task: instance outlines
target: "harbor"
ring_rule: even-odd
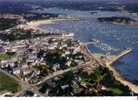
[[[133,48],[133,52],[119,60],[123,61],[122,62],[121,64],[117,61],[118,62],[115,66],[125,78],[126,79],[130,81],[136,81],[137,83],[138,78],[134,75],[138,73],[137,66],[137,60],[134,60],[138,58],[137,53],[138,55],[137,35],[138,29],[136,25],[135,27],[124,25],[116,25],[104,23],[99,23],[94,20],[87,19],[84,21],[85,20],[75,21],[64,21],[58,22],[54,24],[40,25],[41,27],[39,28],[44,29],[46,28],[49,29],[63,30],[67,32],[72,32],[74,33],[74,37],[82,42],[86,43],[90,51],[96,54],[105,54],[109,52],[112,54],[117,54],[124,50],[124,48]],[[99,41],[92,41],[92,37],[93,38]],[[87,26],[87,28],[83,27],[80,25]],[[131,73],[128,72],[131,71]],[[100,40],[100,44],[99,42]],[[123,65],[123,69],[122,67]],[[109,29],[111,30],[108,30]]]
[[[138,93],[138,86],[129,81],[125,79],[124,78],[115,68],[114,66],[113,68],[113,63],[114,63],[123,57],[127,55],[133,51],[133,49],[129,48],[123,51],[119,54],[118,55],[102,56],[105,58],[100,59],[98,58],[93,54],[92,53],[87,47],[87,45],[93,43],[91,42],[86,42],[85,44],[84,42],[87,52],[88,55],[91,55],[91,57],[96,59],[96,60],[99,64],[100,65],[103,67],[105,67],[109,69],[113,74],[113,75],[117,81],[118,81],[124,85],[124,86],[128,86],[133,92]]]
[[[91,55],[92,59],[94,59],[92,58],[96,59],[97,63],[102,66],[108,68],[112,73],[113,71],[113,74],[116,80],[117,80],[126,86],[128,86],[133,92],[138,93],[138,86],[136,85],[135,85],[129,81],[123,78],[123,76],[119,73],[117,71],[113,66],[113,63],[117,62],[117,61],[127,55],[133,51],[134,50],[130,48],[126,48],[128,49],[122,51],[120,54],[116,55],[108,55],[101,59],[97,59],[97,58],[93,53],[88,47],[88,45],[92,45],[96,42],[100,43],[99,42],[101,41],[95,40],[94,41],[82,42],[81,41],[82,47],[83,48],[85,48],[87,52],[87,53],[85,52],[86,55],[90,57]],[[72,37],[73,36],[75,35],[75,33],[73,34],[74,33],[70,33]]]

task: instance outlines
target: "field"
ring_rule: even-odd
[[[0,21],[0,30],[4,30],[15,26],[16,24],[16,19],[5,19],[1,18]]]
[[[13,93],[17,92],[20,88],[19,84],[13,79],[4,74],[0,72],[0,92],[4,91],[13,92]]]
[[[15,53],[13,52],[8,52],[4,53],[0,53],[0,60],[4,60],[9,59],[15,56]]]

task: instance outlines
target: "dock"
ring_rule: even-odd
[[[87,42],[83,43],[86,45],[90,45],[95,43],[93,42],[89,41],[91,42]]]
[[[130,82],[122,77],[118,71],[112,66],[112,64],[120,59],[133,51],[133,49],[129,48],[123,51],[118,55],[115,55],[112,59],[111,57],[110,61],[107,60],[106,62],[99,59],[96,59],[98,58],[94,56],[96,55],[93,55],[87,47],[85,43],[86,51],[87,49],[87,54],[93,58],[95,58],[97,62],[97,63],[103,67],[105,67],[109,69],[109,72],[110,70],[113,74],[113,75],[117,81],[118,81],[125,86],[128,86],[130,90],[134,92],[134,93],[138,93],[138,86],[134,84],[131,82]],[[91,53],[91,55],[89,54]]]
[[[114,76],[116,80],[123,84],[124,86],[128,86],[131,91],[133,91],[133,92],[138,94],[138,86],[130,82],[122,77],[119,72],[115,69],[114,68],[112,65],[108,65],[106,66],[112,73],[113,71],[113,76]]]
[[[133,49],[129,48],[123,51],[118,55],[113,57],[110,61],[106,61],[106,66],[104,67],[107,67],[112,73],[113,71],[113,75],[115,78],[117,80],[125,86],[127,86],[131,89],[130,90],[136,93],[138,93],[138,86],[134,84],[131,82],[130,82],[122,77],[118,71],[114,68],[113,63],[117,61],[128,54],[132,52],[132,50]]]
[[[133,49],[129,48],[123,51],[118,55],[115,55],[113,58],[112,56],[112,60],[111,58],[110,61],[105,62],[110,65],[111,65],[126,55],[132,52],[132,50]]]

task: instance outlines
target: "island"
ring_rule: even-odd
[[[110,17],[100,17],[96,19],[100,22],[109,22],[115,24],[121,24],[134,25],[138,25],[138,21],[134,19],[127,17],[121,17],[114,16]]]

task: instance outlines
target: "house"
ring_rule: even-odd
[[[60,70],[60,64],[54,64],[52,68],[54,71],[55,73],[59,68]]]
[[[20,73],[21,71],[18,67],[17,69],[13,69],[13,74],[17,75],[17,77]]]
[[[65,64],[68,66],[70,66],[72,62],[73,61],[69,61]]]
[[[63,89],[63,90],[69,87],[68,83],[67,85],[64,85],[60,87]]]

